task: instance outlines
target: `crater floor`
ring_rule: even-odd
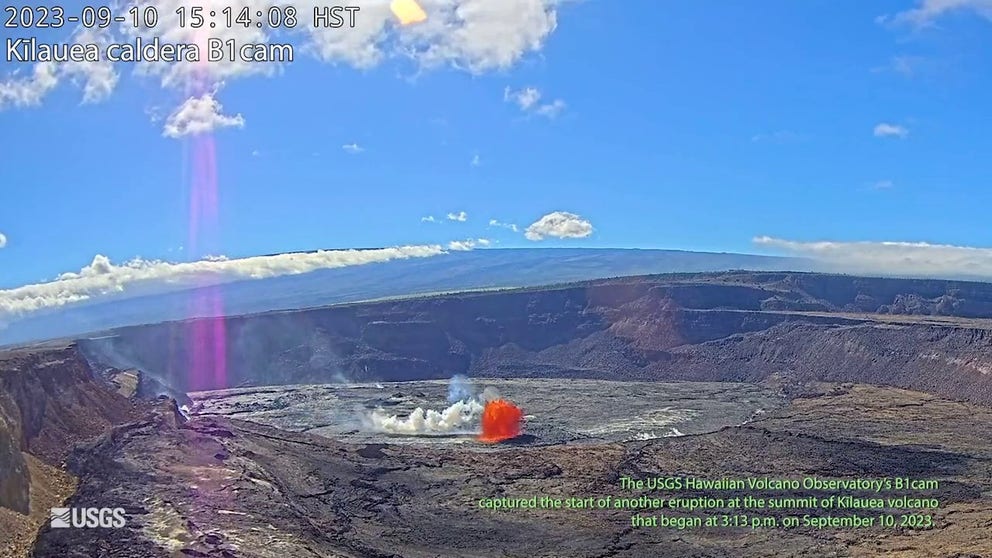
[[[473,382],[471,389],[478,395],[488,388],[519,405],[525,413],[524,434],[516,443],[539,445],[633,441],[713,432],[727,426],[740,425],[786,404],[786,399],[770,389],[753,384],[688,382],[677,383],[627,382],[557,379],[486,379]],[[443,411],[448,405],[450,381],[413,381],[385,383],[304,385],[234,389],[193,393],[194,413],[200,416],[218,415],[237,418],[296,432],[306,432],[353,443],[462,444],[482,448],[475,440],[479,424],[477,418],[464,428],[447,431],[426,431],[421,435],[397,434],[370,424],[369,418],[373,412],[406,418],[417,408]]]
[[[300,556],[433,558],[438,556],[577,557],[701,557],[992,556],[992,410],[916,392],[859,385],[822,385],[744,424],[706,433],[638,441],[544,445],[500,446],[498,451],[475,451],[481,444],[350,443],[225,416],[198,416],[177,428],[165,415],[129,425],[72,456],[70,466],[80,475],[80,486],[69,506],[125,507],[129,522],[123,530],[43,529],[35,547],[36,556],[195,556],[281,558]],[[941,485],[929,495],[940,500],[932,529],[884,528],[847,529],[631,528],[630,511],[545,509],[495,511],[479,508],[480,499],[501,497],[619,495],[617,480],[622,476],[645,478],[687,475],[706,478],[758,476],[937,479]],[[660,408],[703,409],[700,400],[728,401],[723,418],[737,420],[744,412],[735,397],[754,398],[759,409],[767,395],[737,387],[687,384],[645,392],[643,411]],[[572,407],[571,416],[597,415],[590,404],[574,394],[546,404],[545,412]],[[527,404],[542,401],[534,385],[506,383],[505,394]],[[446,385],[436,382],[426,400],[444,395]],[[340,388],[275,390],[296,395]],[[593,382],[584,393],[591,398],[604,385]],[[687,429],[705,426],[705,422],[678,423]],[[620,421],[641,416],[640,411],[621,415]],[[702,496],[732,496],[733,490]],[[400,388],[383,386],[384,396]],[[236,399],[226,399],[232,412]]]

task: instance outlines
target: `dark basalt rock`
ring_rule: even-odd
[[[0,411],[0,506],[7,508],[22,514],[27,514],[29,510],[29,498],[30,474],[18,443],[10,434],[11,426]]]

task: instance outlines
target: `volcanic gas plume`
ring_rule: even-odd
[[[494,443],[514,438],[520,434],[523,415],[521,409],[511,402],[504,399],[495,399],[487,402],[483,411],[481,422],[482,426],[482,432],[479,437],[480,442]]]
[[[520,434],[523,413],[515,404],[501,397],[497,389],[490,386],[477,395],[470,379],[456,374],[449,382],[448,400],[452,405],[441,411],[417,407],[409,415],[391,414],[380,407],[363,417],[363,422],[367,428],[378,432],[418,436],[429,435],[469,433],[481,418],[481,433],[478,438],[481,442],[494,443],[514,438]]]
[[[470,401],[457,401],[442,411],[418,407],[408,416],[391,415],[380,408],[373,411],[367,419],[367,423],[373,430],[394,434],[417,435],[448,434],[469,430],[483,408],[476,400]]]

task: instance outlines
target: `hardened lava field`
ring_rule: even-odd
[[[513,442],[542,445],[640,440],[704,433],[747,422],[782,405],[787,401],[770,389],[751,384],[715,383],[663,383],[552,379],[484,379],[471,381],[474,394],[462,392],[464,419],[442,422],[436,427],[413,428],[410,419],[420,407],[426,414],[441,413],[459,400],[452,398],[453,384],[450,380],[355,384],[302,385],[235,389],[194,393],[194,414],[199,416],[220,415],[255,422],[292,431],[314,434],[342,441],[429,444],[467,444],[477,447],[485,396],[505,398],[522,409],[523,431]]]
[[[71,462],[81,481],[71,505],[107,505],[127,508],[131,519],[126,528],[111,531],[44,529],[35,545],[39,556],[90,557],[107,548],[128,548],[131,556],[225,556],[279,558],[302,556],[434,558],[438,556],[603,557],[705,556],[709,557],[992,556],[988,538],[992,415],[987,408],[897,389],[868,386],[824,386],[739,426],[718,426],[742,418],[741,400],[762,401],[763,393],[742,386],[658,385],[658,394],[644,388],[628,412],[618,412],[600,381],[541,405],[543,382],[502,383],[500,394],[530,410],[523,430],[538,439],[527,444],[475,442],[476,432],[441,437],[344,432],[345,441],[271,426],[279,420],[306,429],[304,417],[319,409],[366,410],[379,399],[369,397],[375,387],[323,386],[247,393],[212,400],[232,416],[197,415],[179,426],[166,408],[157,418],[137,422],[73,455]],[[751,530],[630,528],[630,512],[603,510],[525,510],[497,512],[479,507],[479,500],[496,497],[621,495],[618,478],[687,475],[708,478],[773,475],[792,476],[797,472],[835,478],[909,477],[940,480],[935,530],[829,530]],[[445,382],[416,382],[416,386],[383,385],[384,397],[411,388],[405,407],[420,400],[445,401]],[[676,428],[709,433],[625,441],[604,441],[604,437],[627,438],[642,432],[649,418],[660,435]],[[650,411],[665,408],[702,411],[695,419],[671,424]],[[278,400],[282,402],[267,410],[259,399]],[[552,434],[572,441],[549,445]],[[575,436],[595,429],[600,438]]]

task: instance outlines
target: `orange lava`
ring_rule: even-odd
[[[478,440],[488,443],[494,443],[514,438],[520,434],[523,415],[521,409],[511,402],[504,399],[496,399],[486,403],[481,419],[482,432]]]

